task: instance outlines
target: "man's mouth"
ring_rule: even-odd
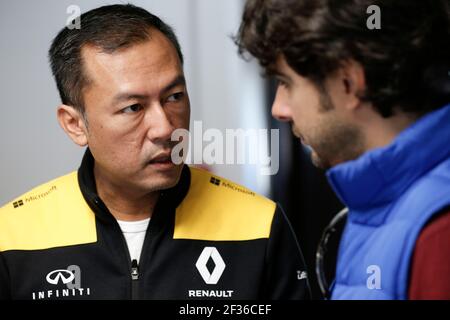
[[[153,167],[161,169],[168,169],[176,165],[171,161],[171,152],[165,152],[157,155],[151,159],[148,163],[148,165],[150,165]]]
[[[171,162],[171,158],[170,153],[163,153],[165,154],[161,154],[154,157],[149,161],[150,165],[152,163],[160,163]]]

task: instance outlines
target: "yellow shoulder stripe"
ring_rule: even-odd
[[[77,179],[77,172],[73,172],[37,187],[6,205],[0,209],[0,251],[15,250],[35,250],[97,242],[95,220],[95,216],[85,201],[80,191]]]
[[[228,180],[212,175],[205,171],[190,166],[191,176],[191,182],[189,190],[185,198],[176,210],[174,239],[191,239],[217,241],[251,240],[269,237],[276,204],[272,201]]]

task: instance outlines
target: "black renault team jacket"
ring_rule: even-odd
[[[243,187],[201,170],[184,166],[179,183],[175,187],[162,192],[147,230],[139,265],[135,261],[131,261],[126,242],[118,224],[97,194],[93,173],[93,158],[88,149],[79,170],[33,189],[0,209],[0,299],[255,299],[308,299],[309,293],[306,269],[299,246],[284,214],[275,203]]]

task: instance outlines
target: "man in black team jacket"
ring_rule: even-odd
[[[182,67],[183,59],[177,39],[171,29],[155,16],[140,8],[129,5],[112,5],[93,10],[81,15],[81,29],[64,29],[57,35],[50,49],[51,65],[62,100],[57,112],[59,124],[76,144],[88,147],[79,170],[42,185],[23,195],[0,209],[0,299],[258,299],[309,299],[307,276],[301,252],[287,219],[275,203],[234,183],[200,170],[173,163],[170,156],[174,145],[170,136],[175,129],[188,129],[190,107]]]

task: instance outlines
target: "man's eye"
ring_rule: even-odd
[[[123,109],[122,110],[123,113],[135,113],[143,109],[142,105],[138,104],[134,104],[132,105],[127,107]]]
[[[179,101],[183,98],[184,94],[184,92],[177,92],[179,93],[172,94],[172,95],[168,97],[166,101],[169,102],[175,102]]]
[[[280,86],[286,88],[288,87],[288,84],[283,80],[279,79],[275,80],[277,81],[277,86]]]

